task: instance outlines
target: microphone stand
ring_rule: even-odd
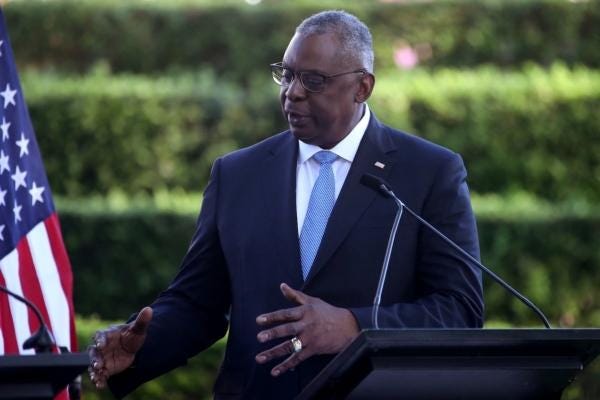
[[[384,195],[393,199],[398,207],[398,209],[390,237],[381,274],[374,305],[372,317],[374,321],[374,328],[378,329],[377,319],[380,299],[387,271],[391,252],[391,245],[395,237],[399,221],[403,209],[405,209],[417,220],[435,233],[436,235],[487,274],[496,282],[516,297],[539,316],[546,328],[551,329],[551,325],[542,311],[531,301],[507,283],[496,274],[459,246],[420,216],[413,211],[402,202],[382,179],[370,174],[364,174],[360,182],[376,190]]]
[[[55,344],[54,338],[44,322],[40,312],[36,305],[27,299],[11,291],[7,288],[1,285],[0,286],[0,291],[4,292],[25,304],[34,312],[40,324],[39,329],[23,343],[23,349],[25,350],[33,348],[37,354],[51,352],[52,348]]]
[[[375,329],[379,329],[378,320],[378,315],[380,304],[388,269],[394,242],[399,224],[403,213],[403,204],[398,198],[393,198],[398,207],[388,241],[383,263],[373,305],[372,314],[372,324]]]

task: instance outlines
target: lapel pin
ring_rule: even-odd
[[[375,166],[381,169],[384,169],[385,165],[386,164],[384,164],[379,161],[378,161],[374,163],[374,167]]]

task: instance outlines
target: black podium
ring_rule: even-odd
[[[346,349],[336,356],[296,399],[300,400],[317,399],[387,399],[434,400],[457,399],[559,399],[564,388],[570,384],[579,372],[600,353],[600,329],[466,329],[436,330],[407,329],[403,330],[365,330]]]
[[[30,400],[52,399],[55,395],[63,389],[89,366],[89,357],[87,353],[76,353],[54,354],[43,354],[16,356],[18,355],[0,356],[0,399],[5,400],[9,399]]]

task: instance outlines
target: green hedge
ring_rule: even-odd
[[[187,365],[163,376],[144,385],[127,398],[131,400],[208,400],[212,399],[212,385],[223,356],[225,340],[221,340],[197,356],[189,360]],[[78,317],[76,321],[77,335],[80,349],[84,350],[90,343],[95,331],[106,327],[114,323],[122,323],[122,321],[111,322],[93,317]],[[83,389],[83,400],[113,400],[114,398],[108,390],[95,390],[86,372],[82,377]]]
[[[180,189],[187,191],[200,191],[207,179],[211,163],[217,155],[255,142],[285,128],[277,100],[277,88],[266,75],[247,90],[220,80],[210,72],[154,79],[134,76],[112,76],[99,71],[84,78],[62,78],[55,75],[22,74],[23,85],[51,184],[55,192],[71,196],[103,194],[115,189],[130,193]],[[549,70],[531,66],[517,72],[509,73],[490,68],[467,71],[441,70],[435,72],[389,73],[380,75],[370,104],[381,120],[393,126],[416,133],[461,153],[467,163],[472,191],[483,193],[507,193],[517,190],[532,191],[536,196],[554,200],[573,199],[600,200],[600,142],[597,138],[600,127],[600,72],[583,68],[571,69],[556,64]]]
[[[5,13],[17,59],[22,67],[50,68],[83,72],[99,61],[106,61],[113,71],[151,73],[174,69],[214,68],[228,77],[247,82],[249,77],[263,72],[268,64],[280,59],[295,27],[306,16],[326,8],[344,8],[355,13],[370,26],[376,39],[375,48],[378,68],[393,67],[393,50],[401,43],[420,45],[433,55],[423,65],[430,66],[471,66],[485,63],[511,67],[531,62],[547,65],[556,60],[572,63],[600,67],[600,7],[596,1],[573,2],[563,1],[485,1],[389,2],[305,1],[301,2],[265,0],[258,6],[249,6],[242,1],[225,3],[201,1],[176,2],[172,6],[165,2],[132,1],[128,2],[102,1],[35,1],[29,0],[7,4]]]
[[[188,364],[144,385],[130,395],[128,400],[160,400],[164,399],[175,400],[212,400],[212,387],[224,350],[224,343],[223,339],[199,355],[189,360]],[[588,366],[587,370],[564,392],[563,400],[588,400],[597,399],[600,395],[600,358]],[[85,348],[96,330],[102,329],[111,324],[110,322],[92,318],[86,318],[78,317],[76,323],[79,343],[81,350]],[[85,373],[82,377],[83,381],[83,395],[86,400],[110,400],[114,399],[107,390],[96,390]]]
[[[473,71],[441,70],[430,74],[422,73],[394,78],[387,76],[380,80],[372,101],[373,107],[380,117],[396,126],[403,126],[419,135],[459,152],[465,160],[470,174],[469,180],[473,190],[482,193],[507,193],[516,190],[528,191],[540,197],[556,200],[579,198],[600,201],[600,142],[597,138],[600,131],[600,120],[597,116],[600,109],[600,72],[582,69],[570,70],[558,65],[546,71],[534,66],[529,66],[519,73],[504,73],[484,68]]]
[[[75,277],[75,306],[78,313],[97,317],[79,318],[77,325],[80,348],[86,348],[95,330],[110,325],[107,321],[98,320],[97,315],[116,321],[122,320],[152,300],[156,294],[166,286],[174,274],[192,233],[200,196],[168,196],[163,193],[152,198],[141,197],[132,202],[121,196],[112,196],[108,199],[75,200],[58,198],[57,203]],[[510,197],[488,196],[474,196],[473,201],[478,220],[483,262],[538,304],[546,313],[554,326],[573,327],[600,326],[600,297],[597,289],[600,284],[600,252],[593,239],[600,235],[600,208],[582,203],[554,204],[534,199],[524,193]],[[128,398],[134,399],[209,399],[214,378],[223,353],[224,342],[220,341],[206,351],[190,360],[189,364],[144,386]],[[487,327],[530,326],[542,327],[540,321],[525,307],[496,284],[485,279],[486,323]],[[562,399],[569,400],[594,399],[600,397],[600,360],[596,360],[566,392]],[[112,399],[107,391],[97,391],[92,388],[88,378],[84,376],[85,398],[93,400]],[[179,212],[167,211],[175,206]]]
[[[189,360],[188,364],[142,386],[126,398],[129,400],[212,400],[212,387],[224,350],[224,339],[205,351]],[[592,400],[600,398],[600,358],[587,367],[585,372],[573,383],[567,389],[562,397],[563,400]],[[86,318],[78,317],[76,323],[79,342],[82,349],[89,344],[94,332],[107,326],[112,323],[94,318]],[[85,373],[83,377],[83,395],[85,400],[114,400],[108,390],[96,390]]]
[[[176,79],[128,76],[124,77],[109,77],[100,73],[85,78],[41,76],[24,74],[22,79],[30,112],[44,159],[55,192],[71,195],[104,194],[111,190],[120,190],[130,193],[178,188],[198,191],[206,181],[211,164],[216,156],[237,147],[243,134],[255,138],[258,130],[264,135],[270,134],[279,114],[274,105],[274,95],[270,107],[265,104],[268,91],[245,93],[225,81],[217,81],[212,73],[207,72]],[[262,111],[271,112],[271,118]]]
[[[596,209],[575,211],[554,206],[551,212],[545,212],[549,205],[518,196],[501,200],[476,196],[474,200],[480,234],[483,262],[525,293],[544,310],[556,325],[571,326],[600,326],[600,299],[597,289],[600,285],[600,251],[591,238],[600,237],[600,211]],[[147,304],[165,287],[176,272],[180,261],[187,247],[195,225],[196,196],[178,213],[154,209],[149,205],[127,209],[83,203],[73,205],[73,201],[57,201],[65,239],[72,263],[75,277],[75,303],[77,312],[84,315],[96,314],[104,318],[113,319],[124,318]],[[491,323],[495,321],[509,321],[515,325],[541,325],[529,310],[515,301],[497,285],[486,279],[487,320]],[[510,211],[504,213],[499,206]]]

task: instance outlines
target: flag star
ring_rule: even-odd
[[[12,90],[10,89],[10,85],[8,82],[4,91],[0,92],[0,96],[4,97],[4,108],[5,110],[10,103],[14,106],[16,105],[14,98],[17,92],[16,90]]]
[[[3,142],[7,139],[9,138],[8,128],[10,127],[11,123],[8,123],[3,116],[2,121],[2,125],[1,123],[0,128],[2,131],[2,140]]]
[[[28,151],[28,149],[29,139],[26,139],[23,132],[21,134],[21,139],[15,143],[17,144],[17,145],[20,149],[20,157],[23,157],[24,154],[29,154]]]
[[[5,155],[3,150],[0,150],[0,176],[5,170],[8,171],[10,174],[9,160],[9,156]]]
[[[20,186],[22,186],[26,188],[25,179],[26,174],[27,176],[27,171],[20,171],[20,169],[18,165],[17,165],[15,174],[11,175],[11,177],[15,183],[15,191],[17,191],[18,190]]]
[[[44,193],[45,187],[41,186],[42,187],[37,187],[35,182],[33,182],[33,185],[29,192],[32,198],[32,207],[38,200],[40,203],[44,203],[42,196],[43,191]]]
[[[0,189],[0,205],[6,205],[5,202],[5,197],[7,192],[6,190],[2,190],[1,186]]]
[[[4,232],[5,226],[4,224],[3,224],[1,225],[0,226],[0,241],[4,241],[3,230]]]
[[[21,218],[20,213],[22,209],[22,206],[18,205],[18,204],[15,200],[13,211],[15,218],[15,224],[20,221],[21,221]]]

